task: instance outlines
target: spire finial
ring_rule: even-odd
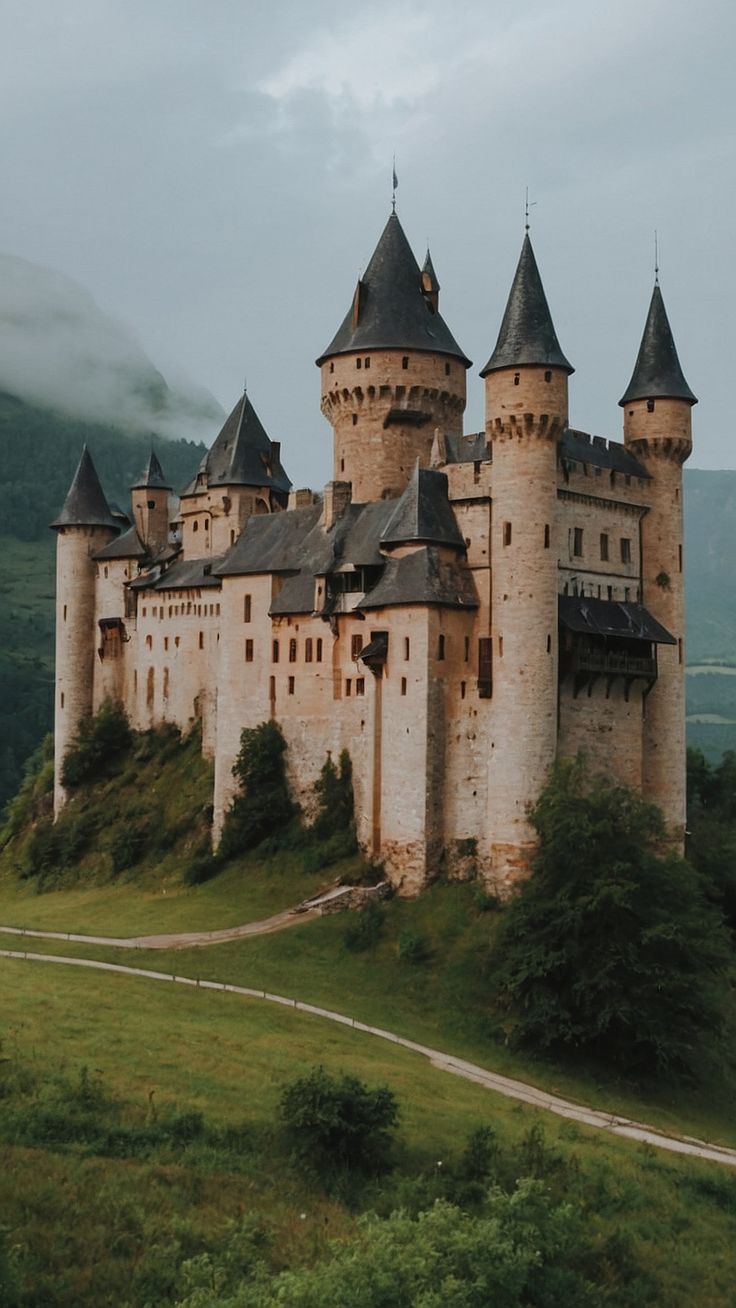
[[[398,186],[398,180],[396,172],[396,157],[394,152],[392,166],[392,213],[396,213],[396,190]]]
[[[529,197],[529,189],[527,185],[525,189],[525,231],[528,235],[530,228],[530,208],[535,206],[537,203],[536,201],[530,202]]]
[[[243,379],[243,396],[246,397],[247,395],[247,375],[244,374]]]
[[[659,268],[658,245],[658,232],[655,227],[654,234],[654,261],[655,265],[654,269],[655,275],[655,285],[659,286]]]

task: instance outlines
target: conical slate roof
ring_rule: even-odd
[[[50,525],[53,528],[72,526],[105,526],[119,532],[120,524],[113,518],[99,480],[91,457],[85,443],[82,455],[60,514]]]
[[[531,365],[563,368],[570,374],[575,370],[563,354],[557,338],[530,239],[527,231],[523,244],[495,349],[481,373],[482,377],[497,369]]]
[[[435,470],[421,468],[417,465],[408,484],[398,501],[396,507],[381,534],[381,544],[386,545],[410,543],[441,544],[465,550],[465,541],[459,530],[448,496],[448,480],[445,474]]]
[[[242,394],[202,463],[202,470],[206,472],[210,486],[246,485],[271,488],[287,493],[291,484],[280,463],[279,448],[270,440],[247,395]]]
[[[698,401],[684,378],[658,282],[655,282],[644,331],[632,377],[624,394],[619,403],[622,407],[636,399],[678,398],[694,404]]]
[[[434,268],[429,248],[426,253],[424,264],[422,268],[422,273],[427,275],[430,280],[431,285],[431,289],[434,293],[438,293],[441,288]]]
[[[423,293],[421,271],[396,214],[392,213],[389,218],[365,273],[358,283],[353,303],[333,340],[317,361],[318,366],[331,356],[372,349],[414,350],[451,355],[469,368],[470,362],[463,353],[439,313],[434,311]]]
[[[131,486],[130,490],[143,489],[161,489],[172,490],[171,486],[165,477],[159,461],[152,448],[146,464],[141,473]]]

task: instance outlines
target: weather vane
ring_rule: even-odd
[[[530,228],[529,215],[530,207],[535,207],[537,203],[536,201],[530,203],[529,196],[529,188],[525,187],[525,230],[528,234]]]
[[[659,269],[658,246],[658,232],[656,228],[654,231],[654,255],[655,269],[654,267],[655,275],[655,285],[659,285]]]
[[[392,212],[395,213],[396,209],[396,190],[398,186],[398,180],[396,172],[396,157],[394,153],[392,168]]]

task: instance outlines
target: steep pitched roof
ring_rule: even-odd
[[[569,374],[575,370],[563,354],[557,338],[529,235],[526,233],[496,345],[490,358],[480,375],[484,377],[493,370],[526,365],[535,365],[564,368]]]
[[[50,525],[53,528],[72,526],[103,526],[113,528],[117,533],[120,525],[113,517],[101,486],[90,454],[85,443],[82,454],[60,514]]]
[[[422,273],[426,275],[430,282],[431,289],[434,293],[438,293],[441,288],[433,264],[429,248],[427,248],[425,259],[422,269]]]
[[[382,544],[388,545],[404,543],[441,544],[465,550],[465,542],[459,530],[448,497],[448,480],[445,474],[436,470],[420,468],[418,463],[406,488],[399,499],[394,511],[381,534]]]
[[[361,602],[361,608],[366,610],[412,604],[440,605],[451,608],[477,608],[479,603],[471,570],[460,561],[442,562],[436,548],[429,546],[398,559],[388,559],[382,576]]]
[[[210,486],[244,485],[270,488],[287,493],[292,485],[280,462],[280,447],[270,440],[249,398],[243,393],[228,417],[202,464],[202,470],[206,472]]]
[[[143,489],[161,489],[172,490],[171,485],[166,479],[159,461],[155,453],[152,449],[144,469],[132,484],[130,490]]]
[[[422,289],[421,271],[396,214],[391,213],[363,277],[359,280],[352,305],[331,343],[317,361],[318,366],[331,356],[370,349],[416,350],[453,356],[469,368],[470,362],[463,353],[439,313],[434,311]]]
[[[693,404],[698,402],[683,375],[658,281],[654,287],[644,330],[633,374],[624,395],[618,403],[622,406],[636,399],[668,398],[681,399]]]
[[[648,480],[652,476],[622,443],[591,435],[575,429],[567,428],[563,433],[558,446],[560,458],[564,461],[572,461],[584,463],[626,475]]]
[[[147,557],[147,551],[142,543],[134,526],[130,526],[123,534],[111,541],[95,553],[93,557],[98,560],[129,559],[139,559]]]

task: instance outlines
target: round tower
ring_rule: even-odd
[[[692,450],[691,421],[692,407],[697,401],[683,375],[657,279],[632,379],[621,401],[625,445],[652,477],[648,487],[649,510],[642,520],[642,602],[675,639],[677,644],[658,646],[658,679],[645,701],[642,772],[644,795],[660,807],[675,843],[683,843],[686,815],[686,764],[682,467]]]
[[[429,254],[421,271],[395,212],[390,216],[364,275],[359,279],[349,311],[331,344],[317,362],[321,370],[321,407],[334,432],[334,481],[351,483],[353,501],[366,502],[399,495],[404,491],[418,458],[421,467],[429,466],[435,429],[460,435],[466,400],[466,370],[470,365],[439,313],[439,286]]]
[[[501,888],[526,872],[534,841],[527,810],[539,795],[556,754],[558,681],[558,566],[555,525],[557,502],[557,442],[568,421],[568,377],[573,370],[559,346],[529,237],[527,232],[494,353],[484,368],[487,436],[492,445],[492,523],[491,527],[493,684],[495,750],[492,755],[489,791],[492,869]]]
[[[97,642],[95,628],[95,588],[96,566],[93,557],[119,530],[107,503],[89,452],[85,446],[61,513],[50,526],[57,532],[55,694],[54,732],[55,750],[54,813],[57,816],[66,799],[66,793],[61,783],[61,769],[64,757],[83,717],[92,714],[94,672]]]

